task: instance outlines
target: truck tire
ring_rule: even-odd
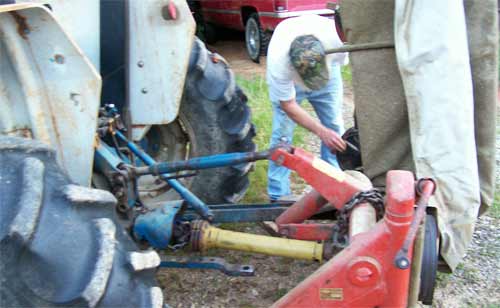
[[[270,39],[270,35],[262,28],[260,23],[258,13],[252,13],[247,20],[245,26],[245,39],[247,52],[252,61],[259,63],[261,55],[266,55],[268,46]]]
[[[155,271],[160,262],[158,254],[153,251],[137,251],[137,246],[118,223],[114,209],[116,200],[109,192],[73,185],[57,165],[54,152],[38,141],[8,137],[0,137],[0,254],[0,302],[2,307],[53,307],[57,306],[118,307],[163,307],[162,291],[155,283]]]
[[[246,96],[236,84],[234,75],[226,62],[220,55],[209,52],[200,40],[196,39],[191,54],[190,63],[179,113],[178,121],[165,126],[153,126],[146,136],[148,146],[146,150],[156,161],[167,161],[183,159],[190,157],[210,155],[232,152],[240,152],[255,151],[256,147],[252,140],[255,135],[255,129],[251,122],[251,115]],[[183,184],[187,187],[203,201],[209,204],[232,203],[238,202],[244,195],[249,185],[248,174],[251,168],[251,163],[229,167],[201,170],[196,176],[183,180]],[[170,189],[164,196],[158,196],[155,200],[162,199],[171,200],[179,197]]]

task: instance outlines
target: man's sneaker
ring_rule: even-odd
[[[270,199],[270,203],[293,203],[297,201],[301,198],[301,196],[295,195],[291,194],[293,195],[287,195],[279,197],[281,198],[275,199]]]
[[[264,221],[259,223],[260,227],[262,227],[268,234],[272,236],[279,237],[281,236],[278,231],[278,227],[276,223],[272,221]]]

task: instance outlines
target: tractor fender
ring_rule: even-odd
[[[136,141],[142,139],[152,125],[162,125],[171,123],[178,117],[190,55],[193,44],[196,25],[186,1],[180,0],[157,0],[155,1],[129,1],[125,9],[125,14],[128,21],[126,42],[127,56],[125,60],[126,71],[127,87],[127,103],[130,111],[131,131],[132,139]]]
[[[22,136],[37,139],[56,149],[58,163],[66,170],[72,181],[85,186],[89,186],[93,163],[95,130],[100,99],[101,79],[96,69],[71,37],[65,31],[49,9],[45,6],[31,3],[0,5],[0,90],[0,135]]]

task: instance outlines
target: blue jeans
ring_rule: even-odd
[[[340,70],[340,66],[334,65],[331,70],[331,78],[327,85],[320,90],[312,91],[304,91],[296,86],[296,101],[300,104],[305,98],[309,101],[313,107],[321,123],[325,126],[340,134],[344,133],[344,127],[342,115],[342,108],[343,88]],[[280,106],[280,102],[272,102],[273,111],[272,132],[270,143],[272,147],[277,145],[281,142],[292,143],[293,133],[296,123],[287,116]],[[290,184],[290,169],[279,166],[270,160],[268,171],[268,195],[271,200],[276,200],[283,196],[291,195]],[[322,141],[321,146],[321,158],[339,169],[339,166],[335,155],[330,150]]]

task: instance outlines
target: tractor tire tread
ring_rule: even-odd
[[[0,287],[0,304],[6,307],[54,307],[58,306],[73,307],[81,306],[94,307],[163,307],[162,291],[156,286],[155,271],[159,258],[155,251],[141,252],[119,223],[114,207],[116,200],[109,192],[74,185],[57,164],[55,152],[39,141],[10,137],[0,137],[0,212],[0,276],[2,280]]]
[[[197,140],[197,151],[194,156],[210,155],[229,152],[255,151],[256,147],[252,140],[255,135],[255,129],[251,121],[251,114],[247,103],[248,99],[241,89],[237,86],[234,74],[225,60],[219,54],[209,52],[202,42],[196,39],[191,56],[196,58],[194,62],[194,73],[188,72],[186,81],[183,101],[180,108],[181,115],[189,122],[196,134]],[[204,201],[210,204],[225,202],[237,202],[242,198],[248,187],[248,173],[251,169],[252,163],[230,167],[202,170],[193,182],[190,189]]]

